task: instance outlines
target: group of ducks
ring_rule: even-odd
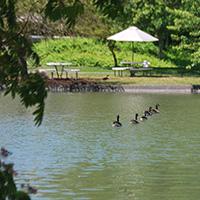
[[[159,110],[159,106],[161,105],[157,104],[156,103],[155,108],[149,107],[149,109],[144,111],[143,115],[139,118],[138,115],[139,117],[138,113],[135,114],[135,118],[131,120],[130,121],[131,124],[138,124],[141,122],[139,121],[144,121],[148,119],[149,116],[153,116],[152,115],[160,112]],[[117,116],[117,120],[112,123],[112,126],[115,127],[121,127],[122,125],[122,124],[119,120],[120,116],[118,114]]]

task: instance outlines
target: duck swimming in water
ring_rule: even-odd
[[[147,114],[145,110],[144,113],[140,118],[140,121],[144,121],[148,119],[147,116]]]
[[[119,115],[117,115],[117,120],[113,122],[112,126],[115,127],[121,127],[122,125],[119,121]]]
[[[145,114],[146,112],[146,116],[151,116],[153,114],[152,109],[152,107],[149,107],[149,109],[144,111]]]
[[[138,113],[135,114],[135,119],[130,120],[130,123],[134,124],[138,124],[139,123],[138,118]]]
[[[159,108],[159,106],[161,105],[157,104],[156,103],[155,108],[152,109],[152,112],[155,113],[160,113]]]

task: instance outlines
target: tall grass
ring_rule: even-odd
[[[40,55],[41,63],[44,67],[47,62],[66,62],[66,61],[75,63],[79,67],[81,67],[82,71],[98,71],[107,70],[111,69],[114,64],[113,60],[112,55],[105,42],[96,39],[90,38],[82,38],[79,37],[75,38],[62,39],[50,40],[44,40],[40,42],[35,44],[34,47],[35,51]],[[152,67],[175,67],[175,65],[168,61],[160,60],[156,55],[158,50],[156,46],[152,43],[134,43],[134,60],[139,62],[141,61],[148,60],[151,64]],[[117,47],[115,51],[118,61],[119,62],[123,60],[131,60],[132,54],[131,47],[131,43],[121,42],[116,43]]]

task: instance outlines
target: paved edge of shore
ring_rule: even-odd
[[[115,85],[108,87],[108,89],[112,88],[112,93],[114,88],[118,89],[118,93],[120,90],[120,92],[135,93],[160,93],[167,94],[171,93],[176,94],[192,94],[192,85],[143,85],[125,84]],[[64,91],[62,87],[60,91],[60,84],[57,84],[58,88],[59,89],[55,90],[57,87],[56,88],[54,84],[53,86],[54,90],[51,91],[63,92]],[[195,93],[199,93],[200,95],[200,91],[197,90]],[[1,90],[0,88],[0,92],[4,90],[3,86]],[[103,87],[104,90],[103,91],[106,89]],[[76,90],[75,92],[77,92]],[[96,93],[96,90],[95,91]]]
[[[187,94],[191,94],[191,92],[192,86],[190,85],[157,85],[122,85],[122,88],[123,86],[125,92],[132,93],[178,93]]]

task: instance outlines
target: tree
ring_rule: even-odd
[[[35,123],[40,126],[44,111],[44,101],[47,96],[47,92],[45,88],[45,81],[42,76],[36,73],[28,73],[27,59],[32,59],[36,65],[39,63],[39,58],[36,53],[32,49],[32,45],[27,36],[23,32],[23,27],[19,27],[17,21],[15,10],[16,0],[1,0],[0,3],[0,80],[1,84],[6,85],[6,90],[5,94],[11,93],[12,97],[15,98],[16,94],[20,96],[22,104],[26,107],[33,106],[37,106],[33,114],[35,115]]]
[[[114,51],[116,48],[116,42],[115,41],[111,41],[111,40],[107,42],[108,47],[113,57],[114,65],[114,67],[117,67],[118,65],[117,59],[116,55]]]
[[[172,36],[171,34],[173,45],[173,50],[177,52],[182,58],[184,62],[184,65],[190,65],[193,67],[199,67],[200,65],[200,33],[199,29],[200,25],[200,1],[195,1],[183,0],[181,8],[177,9],[170,10],[171,16],[173,16],[173,23],[168,27],[172,32]]]
[[[200,42],[199,44],[200,36],[199,28],[200,26],[200,1],[182,0],[135,0],[132,7],[133,17],[133,23],[140,27],[142,29],[155,34],[159,38],[159,42],[160,58],[166,57],[165,51],[171,51],[172,56],[169,57],[177,63],[182,66],[192,65],[193,66],[199,66],[200,48]]]
[[[169,1],[161,0],[135,0],[133,6],[132,5],[133,19],[133,23],[137,25],[140,28],[150,33],[156,34],[154,35],[159,38],[159,54],[160,58],[164,58],[164,53],[163,51],[167,49],[170,43],[170,39],[171,31],[167,28],[170,23],[171,25],[171,16],[169,12],[168,8],[178,8],[180,5],[180,0],[167,0]]]

